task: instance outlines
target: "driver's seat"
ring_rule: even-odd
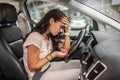
[[[16,25],[17,15],[17,13],[15,7],[13,5],[6,3],[0,3],[0,80],[28,80],[27,75],[21,62],[22,62],[22,53],[23,55],[22,50],[23,38],[24,38],[21,31],[20,30]]]

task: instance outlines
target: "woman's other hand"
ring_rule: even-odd
[[[61,48],[61,51],[62,53],[67,55],[68,53],[69,52],[65,49]]]
[[[52,52],[52,55],[56,56],[54,57],[64,58],[67,54],[67,50],[62,50],[64,51],[56,51]]]

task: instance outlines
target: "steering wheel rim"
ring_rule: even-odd
[[[67,56],[66,56],[64,61],[66,62],[66,63],[70,61],[70,60],[74,54],[73,52],[75,51],[80,44],[82,40],[85,35],[86,31],[87,30],[83,29],[79,32],[78,36],[77,41],[74,42],[71,46]]]

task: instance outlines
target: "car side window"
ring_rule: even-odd
[[[88,24],[92,25],[92,19],[89,17],[79,12],[73,10],[61,5],[56,4],[51,2],[39,1],[29,2],[29,0],[28,0],[27,5],[30,16],[30,17],[33,21],[37,23],[49,10],[54,9],[60,9],[62,11],[69,17],[70,21],[70,34],[71,36],[75,36],[78,35],[78,34],[82,28],[83,28]]]

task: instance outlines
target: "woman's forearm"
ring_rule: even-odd
[[[40,58],[42,59],[38,58],[40,59],[36,60],[36,64],[33,64],[29,65],[30,72],[31,70],[33,72],[41,68],[46,64],[56,57],[55,54],[54,55],[53,53],[48,55],[44,58]]]
[[[41,68],[55,57],[56,57],[55,52],[53,55],[53,53],[48,55],[44,58],[39,58],[40,52],[40,51],[36,46],[32,45],[31,45],[27,47],[28,49],[27,62],[28,60],[28,67],[31,72],[35,71]]]
[[[70,36],[69,35],[65,35],[65,41],[63,46],[64,50],[65,48],[68,52],[70,48]]]
[[[70,38],[69,29],[65,29],[65,41],[63,47],[65,50],[66,48],[68,52],[70,48]]]

